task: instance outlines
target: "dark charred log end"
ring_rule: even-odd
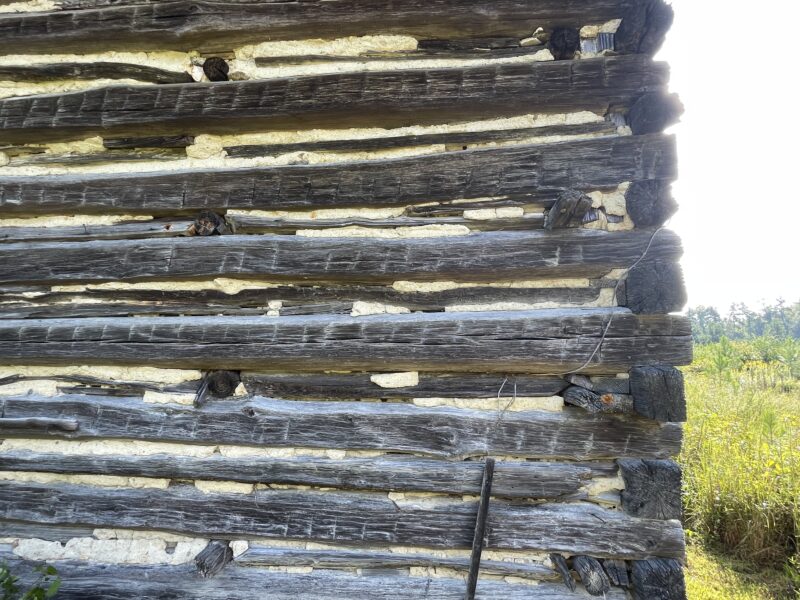
[[[571,592],[575,592],[577,587],[574,579],[565,558],[561,554],[557,554],[550,554],[550,559],[558,573],[560,574],[565,585]]]
[[[586,556],[577,556],[573,558],[573,567],[580,577],[583,584],[589,594],[596,596],[601,596],[610,591],[611,587],[611,583],[600,562],[596,559]]]
[[[631,567],[632,592],[634,600],[686,600],[687,596],[682,566],[679,561],[672,559],[652,559],[643,561],[633,561]]]
[[[233,560],[233,552],[228,542],[213,540],[195,557],[195,564],[201,577],[206,578],[212,577],[224,569],[227,564]]]
[[[189,229],[193,229],[194,233],[189,235],[209,236],[214,235],[219,235],[226,230],[224,218],[211,211],[202,211],[195,220],[194,225]]]
[[[666,35],[674,20],[674,9],[664,0],[644,0],[635,4],[635,6],[623,19],[621,24],[615,35],[615,48],[617,52],[626,54],[639,53],[654,55],[660,48]]]
[[[630,578],[629,578],[627,565],[624,560],[610,559],[603,560],[603,567],[612,585],[625,588],[630,588]]]
[[[224,59],[220,57],[211,57],[206,59],[202,67],[206,76],[210,81],[215,82],[228,81],[229,79],[228,75],[230,67]]]
[[[625,487],[621,494],[623,511],[634,517],[665,520],[682,518],[681,488],[682,474],[680,466],[672,460],[632,459],[618,459],[618,463]]]
[[[643,366],[633,368],[630,372],[630,379],[631,393],[634,399],[634,408],[635,412],[645,417],[664,422],[685,422],[687,415],[683,374],[673,366]]]
[[[662,226],[677,210],[677,204],[672,196],[670,183],[663,180],[649,180],[647,181],[639,181],[631,183],[626,193],[626,209],[635,226],[643,228]]]
[[[659,133],[679,120],[684,111],[684,106],[677,94],[666,94],[659,92],[651,92],[643,95],[633,104],[628,113],[627,120],[633,134],[638,135]]]
[[[583,224],[584,220],[592,205],[592,199],[587,195],[582,192],[575,190],[566,190],[557,197],[556,201],[546,214],[544,222],[544,229],[549,230],[578,227]]]
[[[550,35],[548,47],[555,60],[572,60],[577,52],[580,48],[580,34],[578,30],[573,28],[560,27],[562,28],[555,28]]]
[[[234,371],[219,370],[209,373],[208,378],[208,388],[211,395],[217,398],[224,398],[232,396],[241,381],[240,373]]]
[[[634,314],[665,314],[681,311],[688,299],[680,263],[654,260],[656,261],[643,261],[630,270],[626,278],[625,297],[625,304]]]

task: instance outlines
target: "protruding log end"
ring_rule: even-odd
[[[625,487],[621,494],[623,511],[635,517],[665,520],[680,519],[682,515],[681,492],[682,473],[678,464],[670,460],[618,459],[618,463]]]
[[[664,422],[685,422],[687,417],[683,374],[673,366],[643,366],[633,368],[630,372],[630,383],[635,412],[645,417]]]
[[[229,66],[223,58],[219,57],[211,57],[206,59],[202,67],[205,75],[210,81],[215,82],[228,81]]]
[[[630,270],[624,283],[619,287],[617,300],[620,305],[629,308],[634,314],[665,314],[681,311],[687,301],[687,296],[681,267],[678,263],[663,261],[649,261],[645,260]]]
[[[651,559],[644,561],[636,561],[632,563],[631,573],[633,590],[632,591],[634,600],[687,600],[686,590],[682,566],[676,559]]]
[[[652,55],[656,53],[662,45],[667,32],[671,28],[674,18],[674,9],[664,0],[643,0],[636,3],[634,8],[624,17],[616,33],[615,40],[615,50],[621,54],[640,53]]]
[[[202,236],[221,235],[229,232],[225,219],[219,215],[211,211],[201,211],[193,224],[189,229],[188,233],[191,235]]]
[[[630,185],[626,193],[626,209],[634,224],[637,228],[656,227],[663,225],[677,210],[677,204],[672,196],[670,182],[662,180],[635,181]]]
[[[595,596],[601,596],[610,591],[611,587],[611,583],[600,562],[596,559],[586,556],[576,556],[573,560],[573,565],[588,593]]]
[[[611,393],[598,393],[577,385],[574,385],[566,389],[563,395],[565,403],[582,408],[590,413],[629,413],[633,412],[633,401],[630,395]]]
[[[583,222],[584,217],[590,209],[592,204],[592,199],[584,193],[574,190],[567,190],[558,196],[557,200],[547,213],[544,220],[544,229],[549,230],[579,227]]]
[[[233,552],[228,542],[224,541],[212,540],[195,558],[195,563],[199,573],[204,578],[212,577],[220,572],[233,558]]]
[[[560,554],[554,554],[550,554],[550,559],[558,573],[562,576],[563,581],[566,587],[572,592],[576,592],[576,584],[565,558]]]
[[[572,60],[577,52],[580,48],[580,34],[578,30],[574,28],[561,27],[553,30],[549,38],[548,47],[555,60]]]
[[[206,403],[209,396],[217,398],[225,398],[233,395],[241,380],[240,374],[235,371],[218,370],[207,373],[203,379],[195,397],[194,406],[199,407]]]
[[[603,567],[612,585],[620,587],[629,588],[630,584],[626,562],[622,560],[608,559],[603,561]]]
[[[658,133],[677,122],[684,111],[684,107],[677,94],[666,94],[658,92],[645,93],[638,99],[629,110],[627,120],[633,134],[638,135]]]

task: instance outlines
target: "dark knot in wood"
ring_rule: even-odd
[[[203,65],[203,70],[207,78],[212,82],[228,81],[229,66],[223,58],[219,57],[211,57],[206,59]]]
[[[578,30],[574,28],[555,28],[550,36],[548,46],[555,60],[571,60],[580,47],[580,34]]]
[[[224,398],[233,395],[241,380],[239,373],[234,371],[229,371],[222,370],[211,372],[208,376],[208,385],[210,393],[214,396],[220,398]]]
[[[219,235],[226,230],[224,218],[211,211],[202,211],[198,216],[191,228],[193,235],[204,236]]]

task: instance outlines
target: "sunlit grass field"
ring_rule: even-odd
[[[696,347],[696,363],[685,369],[689,417],[685,432],[684,448],[680,460],[684,469],[685,521],[690,543],[688,583],[691,600],[732,600],[800,598],[800,554],[797,547],[800,536],[800,342],[763,338],[745,342],[722,342]]]

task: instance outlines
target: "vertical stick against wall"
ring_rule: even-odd
[[[482,483],[480,500],[473,541],[470,562],[470,566],[467,584],[466,600],[474,600],[478,577],[486,528],[489,505],[495,462],[494,458],[486,457]]]

